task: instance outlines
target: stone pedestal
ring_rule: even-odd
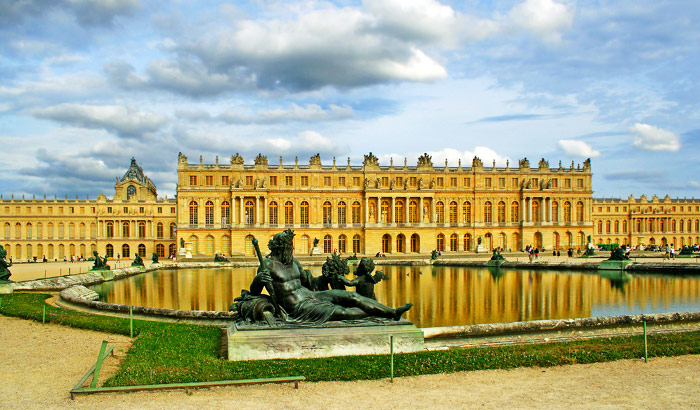
[[[476,252],[478,253],[482,253],[486,251],[483,245],[482,244],[478,244],[477,249],[476,247]]]
[[[235,324],[227,329],[228,360],[232,361],[301,358],[312,358],[351,355],[390,354],[390,337],[394,335],[394,351],[398,353],[416,352],[424,350],[424,341],[423,332],[412,323],[406,320],[390,323],[389,321],[378,324],[358,325],[330,322],[321,327],[296,327],[274,328]]]
[[[185,257],[187,259],[193,258],[192,257],[192,256],[191,252],[187,251],[186,250]]]
[[[183,247],[179,249],[179,255],[181,256],[185,256],[187,254],[187,250]]]
[[[633,263],[633,260],[606,260],[599,263],[598,268],[600,270],[624,270],[628,265]]]
[[[311,255],[320,255],[322,254],[321,250],[317,247],[313,247],[312,252],[311,250]]]

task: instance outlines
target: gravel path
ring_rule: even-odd
[[[299,390],[294,390],[292,384],[233,387],[193,390],[188,395],[183,391],[152,392],[80,396],[71,402],[68,392],[94,362],[102,340],[109,340],[116,348],[116,356],[107,360],[103,369],[105,376],[115,371],[129,344],[129,338],[0,316],[0,372],[4,380],[0,384],[0,408],[17,409],[95,409],[198,409],[202,408],[285,409],[353,409],[504,408],[581,408],[677,409],[700,408],[700,356],[651,359],[646,365],[642,359],[599,364],[510,370],[483,371],[396,379],[392,385],[389,381],[301,383]]]

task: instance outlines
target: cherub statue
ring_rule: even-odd
[[[374,290],[374,285],[378,283],[382,280],[386,280],[390,279],[381,271],[377,271],[374,275],[370,275],[375,268],[375,265],[372,259],[364,256],[360,261],[357,268],[354,273],[356,278],[352,280],[349,280],[343,276],[338,276],[338,279],[344,283],[347,286],[355,287],[358,294],[365,297],[377,300]]]

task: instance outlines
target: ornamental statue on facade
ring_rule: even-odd
[[[417,166],[420,167],[431,167],[433,166],[432,161],[432,157],[426,153],[425,153],[418,158]]]
[[[549,166],[548,161],[547,161],[543,158],[542,157],[538,164],[538,168],[540,169],[544,169],[549,168]]]
[[[263,166],[267,167],[268,166],[268,162],[267,157],[259,153],[256,158],[255,157],[254,164],[257,166]]]
[[[379,163],[378,158],[374,156],[372,152],[371,151],[368,155],[364,155],[363,166],[368,167],[366,166],[370,166],[379,167]]]
[[[528,159],[526,157],[520,160],[519,161],[519,168],[528,168],[530,167],[530,163]]]
[[[474,155],[472,162],[472,168],[483,168],[483,163],[481,159],[479,157],[475,156]]]
[[[320,153],[318,153],[310,157],[310,159],[309,164],[313,166],[313,165],[320,166],[322,165],[320,157]]]
[[[230,164],[233,165],[242,165],[244,164],[244,160],[242,156],[238,153],[234,154],[236,155],[231,156]]]

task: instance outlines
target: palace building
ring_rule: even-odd
[[[308,256],[317,238],[321,253],[328,254],[336,250],[344,254],[429,254],[433,249],[443,252],[473,252],[500,247],[506,250],[522,250],[527,244],[542,249],[584,249],[590,235],[593,242],[625,245],[673,244],[677,247],[700,243],[700,200],[660,198],[594,199],[591,181],[591,163],[551,166],[542,158],[534,168],[527,159],[519,160],[517,166],[485,166],[476,156],[468,166],[435,165],[427,153],[418,158],[416,165],[398,164],[381,165],[371,152],[361,164],[322,164],[318,154],[303,164],[270,163],[264,155],[258,155],[253,164],[246,164],[238,153],[225,163],[190,163],[182,153],[178,157],[176,198],[157,199],[156,187],[134,160],[123,177],[116,179],[113,199],[99,194],[95,200],[0,198],[0,242],[14,259],[88,257],[95,251],[112,258],[178,254],[181,241],[194,257],[253,255],[252,237],[257,237],[263,244],[275,233],[288,228],[295,230],[295,253]]]

